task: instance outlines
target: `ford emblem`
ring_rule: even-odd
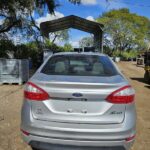
[[[84,96],[80,93],[73,93],[72,95],[75,97],[81,97]]]

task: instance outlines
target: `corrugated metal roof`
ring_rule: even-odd
[[[94,45],[95,49],[96,49],[102,52],[103,50],[103,29],[104,25],[99,23],[82,18],[77,16],[72,15],[70,16],[69,16],[61,18],[54,20],[43,22],[40,25],[40,27],[42,35],[48,38],[49,38],[49,33],[58,31],[70,28],[72,28],[84,31],[89,33],[94,34]]]
[[[42,22],[40,25],[41,31],[43,34],[43,35],[47,36],[48,33],[53,32],[54,32],[70,28],[74,28],[80,30],[90,33],[94,34],[98,34],[98,32],[100,33],[102,32],[102,28],[104,27],[102,24],[92,21],[76,16],[73,15],[65,17],[50,21]]]

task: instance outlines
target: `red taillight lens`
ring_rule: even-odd
[[[127,143],[128,142],[129,142],[135,139],[135,135],[132,136],[125,139]]]
[[[27,133],[29,132],[22,130],[24,129],[20,129],[23,134],[27,136],[31,135],[29,134],[31,133]]]
[[[27,99],[31,100],[40,101],[47,100],[49,97],[48,93],[46,92],[42,89],[36,85],[30,82],[28,82],[25,87],[24,93],[24,97]]]
[[[135,93],[134,89],[130,86],[125,86],[115,91],[109,95],[106,99],[108,102],[118,104],[123,104],[132,103],[134,100]]]

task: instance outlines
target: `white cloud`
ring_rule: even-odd
[[[77,41],[69,41],[69,43],[73,46],[71,47],[78,48],[79,46],[79,40]]]
[[[112,9],[126,8],[128,7],[125,3],[124,4],[122,0],[121,0],[117,2],[118,1],[108,0],[110,1],[102,0],[97,0],[97,3],[106,11],[108,11]]]
[[[123,0],[118,1],[108,0],[81,0],[81,3],[84,5],[99,5],[106,11],[112,9],[117,9],[121,8],[128,7],[128,5],[124,3],[123,4]]]
[[[77,37],[73,39],[72,38],[69,42],[73,47],[74,48],[79,48],[80,47],[79,43],[83,38],[87,37],[91,37],[91,35],[86,35],[88,36],[83,35],[85,36],[79,36],[77,39]]]
[[[86,18],[86,19],[91,21],[95,21],[94,17],[93,16],[89,16],[87,17]]]
[[[53,20],[64,17],[64,14],[63,14],[59,12],[55,12],[55,14],[53,15],[47,13],[47,15],[43,17],[41,17],[37,19],[36,20],[37,25],[39,26],[41,22],[43,22]]]
[[[97,4],[97,0],[81,0],[81,3],[85,5],[96,5]]]

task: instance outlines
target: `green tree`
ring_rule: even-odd
[[[49,40],[47,39],[45,42],[45,48],[50,50],[54,52],[59,52],[64,51],[63,47],[59,46],[54,43],[53,43]]]
[[[9,31],[14,27],[18,27],[22,26],[22,20],[29,15],[29,11],[33,10],[33,1],[31,0],[21,1],[23,0],[1,0],[0,3],[0,15],[1,21],[0,30],[0,34],[3,33],[5,33]]]
[[[73,48],[71,44],[67,43],[64,44],[64,46],[59,46],[54,43],[53,44],[50,40],[46,40],[45,44],[45,48],[53,51],[54,52],[59,52],[63,51],[61,52],[66,51],[66,52],[69,51],[73,51]]]
[[[0,18],[1,22],[0,27],[0,34],[1,36],[12,29],[12,28],[17,27],[23,27],[25,19],[27,19],[30,15],[31,19],[30,20],[35,27],[38,28],[35,24],[35,21],[33,17],[32,16],[32,12],[35,11],[41,15],[41,16],[45,13],[43,12],[49,11],[49,13],[54,14],[54,11],[56,7],[60,6],[60,4],[55,0],[18,0],[0,0]],[[74,2],[70,1],[72,3],[79,0],[74,0]]]
[[[4,39],[1,39],[0,42],[0,57],[3,58],[8,58],[9,56],[9,54],[11,51],[12,53],[15,48],[14,43],[13,45],[12,41]]]
[[[69,30],[68,29],[64,29],[66,30],[59,31],[52,33],[50,33],[50,40],[52,43],[56,43],[54,42],[58,40],[61,41],[65,41],[69,40]]]
[[[67,43],[65,43],[63,49],[64,47],[64,51],[73,51],[73,48],[71,44]]]
[[[86,37],[82,38],[79,42],[79,46],[82,47],[92,47],[93,45],[93,37]]]
[[[132,13],[127,9],[120,9],[118,10],[112,10],[108,12],[102,14],[97,20],[99,22],[104,24],[105,28],[105,43],[117,50],[123,51],[125,50],[138,49],[144,49],[149,41],[150,37],[149,31],[150,27],[150,21],[148,18]]]

